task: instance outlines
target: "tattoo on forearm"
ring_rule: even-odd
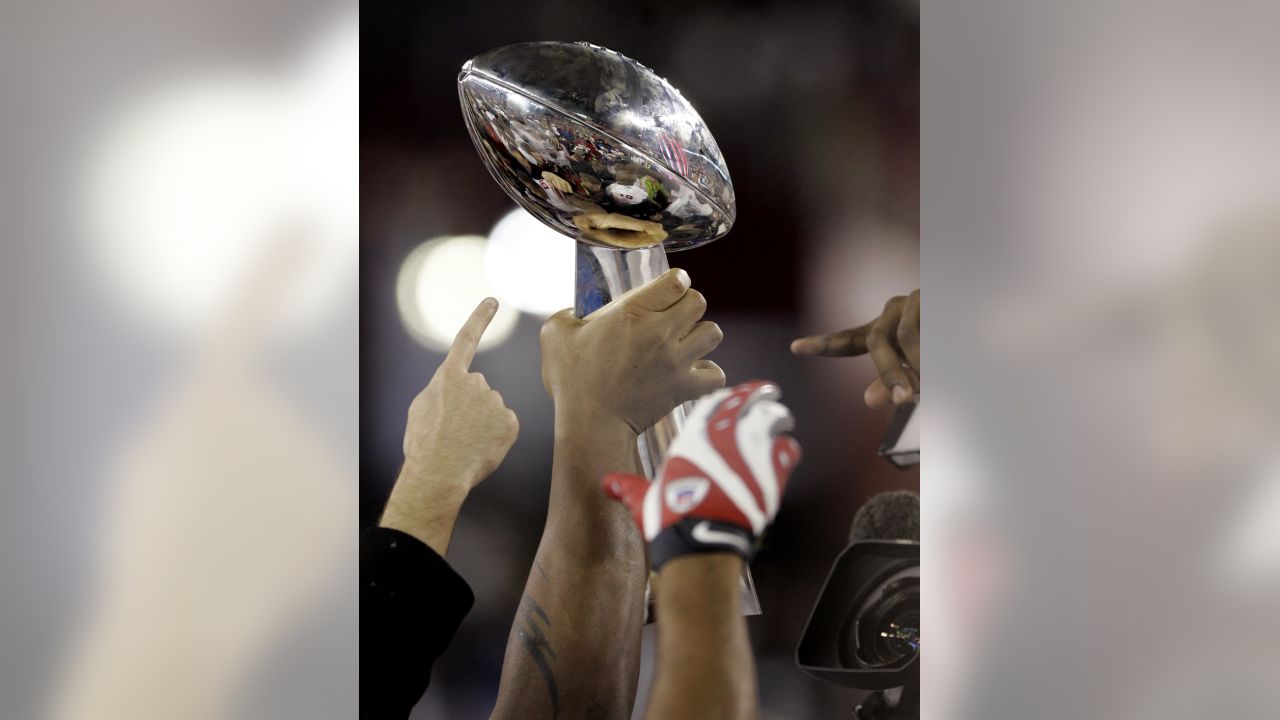
[[[522,596],[520,607],[520,622],[517,630],[519,638],[543,677],[548,689],[551,704],[553,720],[559,717],[559,703],[557,682],[550,662],[557,657],[544,631],[552,626],[546,613],[533,598],[526,594]]]

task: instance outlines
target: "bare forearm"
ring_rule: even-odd
[[[688,555],[670,560],[663,568],[655,581],[659,634],[658,670],[646,713],[648,719],[676,720],[709,718],[754,719],[758,713],[754,663],[740,606],[741,558],[727,553]]]
[[[629,718],[638,677],[640,632],[643,622],[643,598],[646,575],[643,546],[625,508],[609,501],[599,489],[600,477],[617,469],[636,470],[635,435],[625,426],[558,415],[549,518],[512,628],[494,718],[584,717],[601,718]]]
[[[467,489],[479,480],[449,478],[447,482],[429,479],[427,471],[417,469],[406,463],[392,492],[379,522],[379,526],[405,532],[427,545],[442,557],[446,556],[454,527],[467,493]]]

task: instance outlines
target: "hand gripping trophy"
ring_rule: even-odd
[[[587,43],[535,42],[498,47],[464,64],[457,83],[468,132],[491,175],[514,200],[548,226],[577,240],[575,311],[582,318],[632,288],[656,278],[669,268],[665,252],[693,248],[727,235],[737,215],[732,182],[716,142],[696,111],[669,83],[644,66],[616,52]],[[679,407],[637,439],[645,473],[652,479],[684,420],[687,407]],[[744,570],[744,609],[749,615],[760,612],[749,572]]]

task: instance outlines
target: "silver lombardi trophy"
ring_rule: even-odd
[[[463,66],[457,83],[468,132],[491,175],[514,200],[548,226],[577,239],[575,311],[582,318],[628,290],[656,278],[669,268],[665,252],[689,249],[727,235],[737,215],[732,182],[716,142],[695,110],[672,85],[644,66],[614,51],[587,43],[535,42],[501,47],[475,57]],[[679,407],[638,438],[639,452],[646,474],[652,478],[685,418],[685,407]],[[744,577],[744,609],[750,615],[760,611],[748,570]]]

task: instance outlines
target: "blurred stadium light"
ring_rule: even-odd
[[[427,348],[438,351],[447,351],[456,333],[479,302],[485,297],[493,294],[484,267],[487,239],[480,236],[444,236],[427,241],[410,252],[401,266],[396,283],[396,295],[400,316],[410,335]],[[504,305],[499,309],[477,348],[482,351],[498,346],[508,338],[515,328],[520,314],[514,308]]]
[[[350,15],[315,38],[296,59],[269,72],[224,70],[195,73],[169,81],[129,104],[91,142],[77,203],[90,261],[109,294],[129,313],[185,335],[208,326],[252,266],[275,243],[284,242],[304,251],[305,261],[289,268],[289,299],[281,314],[285,331],[312,325],[338,298],[342,278],[356,253],[358,153],[352,141],[358,122],[358,27]]]
[[[529,213],[517,207],[503,216],[490,232],[485,259],[485,271],[497,297],[504,305],[542,317],[574,304],[574,241],[549,228]]]

